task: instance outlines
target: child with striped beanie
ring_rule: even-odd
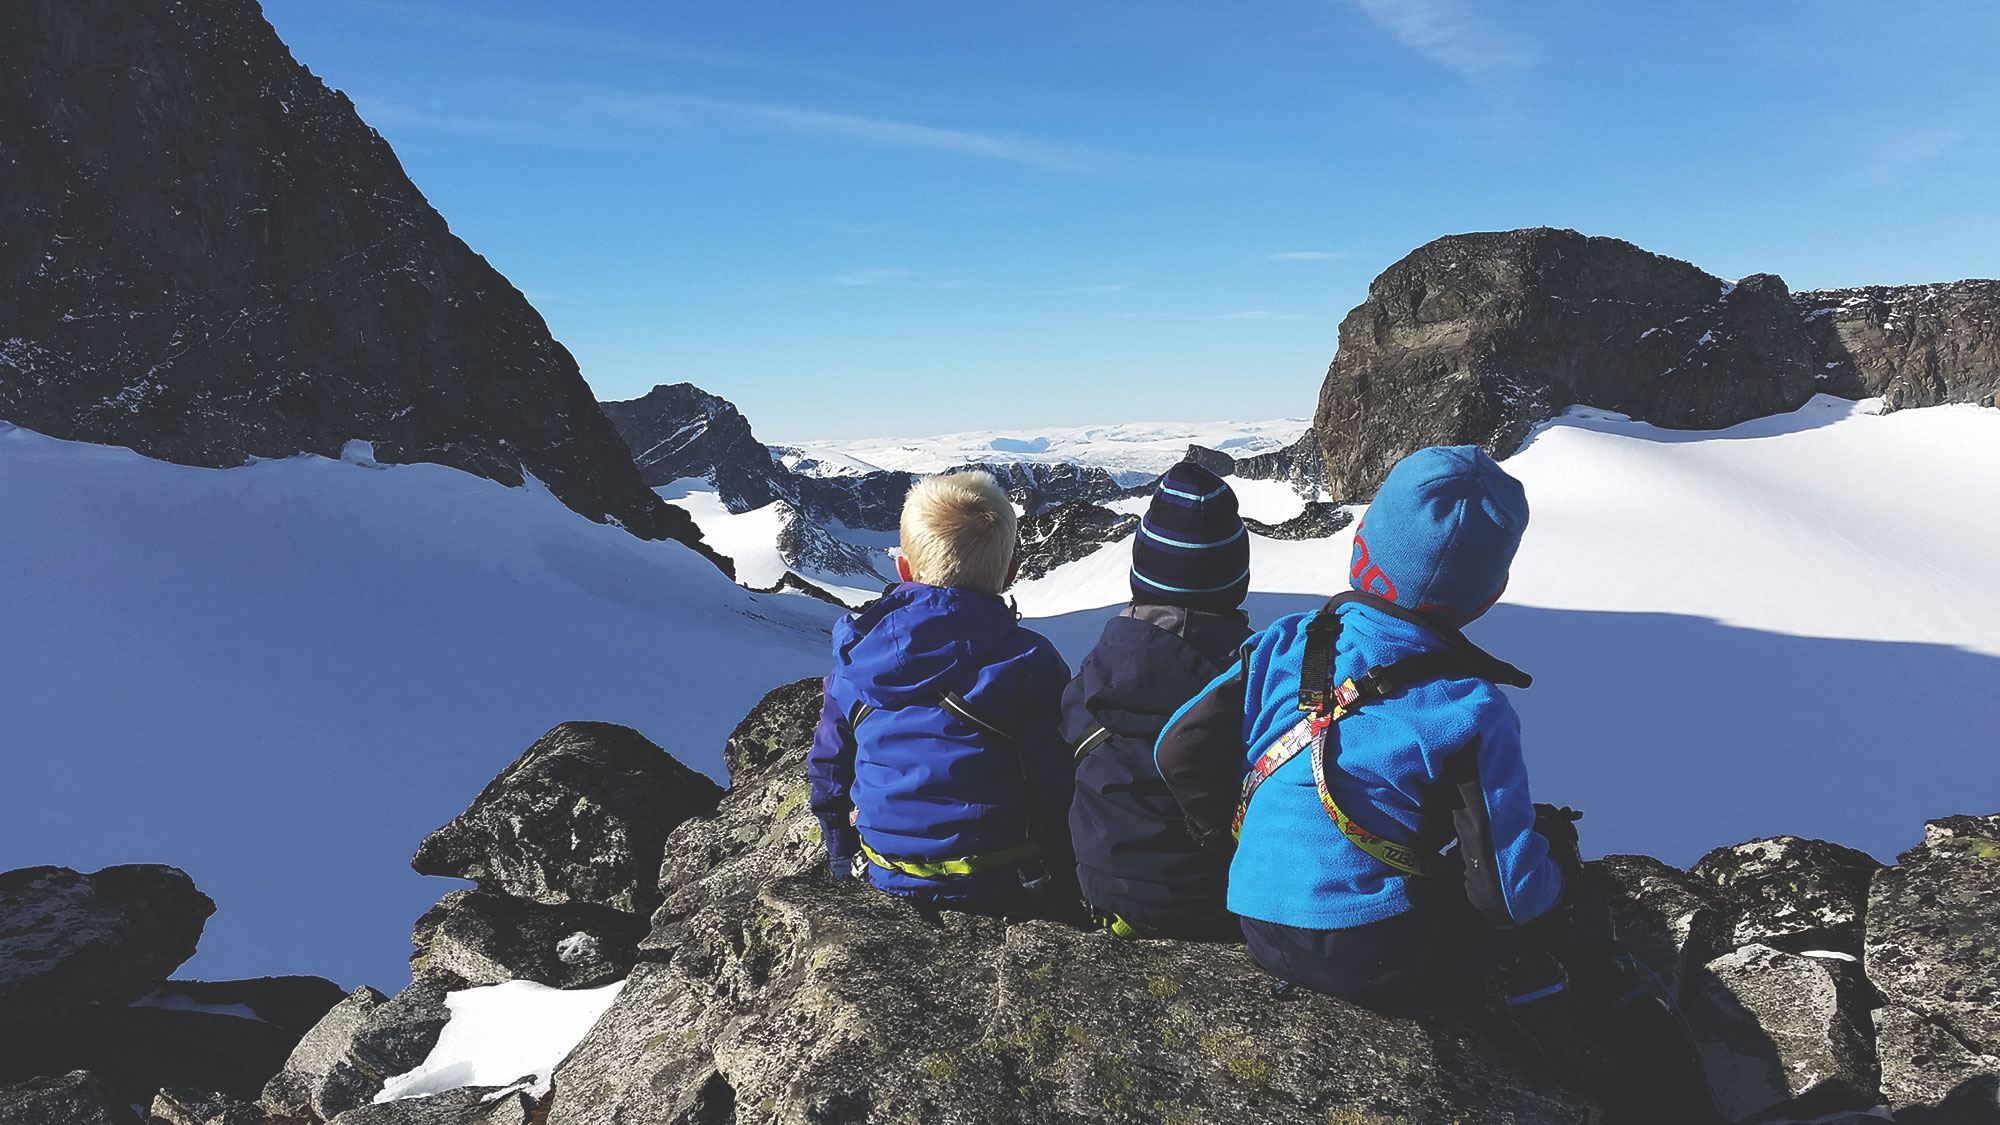
[[[1077,751],[1077,790],[1069,813],[1079,884],[1100,924],[1122,936],[1239,939],[1240,930],[1225,904],[1228,857],[1202,848],[1184,829],[1184,816],[1155,765],[1152,744],[1170,715],[1231,665],[1250,629],[1240,605],[1248,590],[1249,541],[1231,488],[1208,469],[1183,461],[1162,476],[1134,540],[1131,573],[1132,602],[1110,621],[1064,694],[1063,734]]]

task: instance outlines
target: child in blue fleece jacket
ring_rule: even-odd
[[[1563,893],[1564,879],[1535,823],[1521,751],[1519,720],[1497,683],[1527,684],[1527,677],[1475,647],[1459,630],[1498,600],[1529,515],[1523,488],[1479,449],[1470,446],[1421,449],[1394,466],[1355,534],[1350,591],[1320,611],[1283,618],[1247,642],[1235,666],[1174,715],[1156,745],[1156,761],[1197,839],[1231,859],[1227,906],[1240,916],[1252,958],[1286,981],[1362,1002],[1420,1001],[1464,983],[1473,953],[1462,908],[1467,902],[1496,927],[1518,927],[1548,912]],[[1305,735],[1301,688],[1318,693],[1419,655],[1430,671],[1326,724],[1317,750]],[[1303,684],[1309,635],[1315,620],[1332,656],[1321,683]],[[1439,849],[1456,836],[1464,893],[1445,893]],[[1249,801],[1243,802],[1246,779],[1260,774]]]
[[[1059,732],[1061,694],[1070,670],[1048,640],[1018,624],[1018,616],[1000,594],[1016,575],[1016,518],[1011,504],[988,473],[974,472],[922,479],[910,491],[901,516],[900,584],[859,613],[835,624],[832,670],[824,680],[822,711],[808,762],[812,809],[819,818],[834,877],[845,880],[865,870],[874,887],[895,895],[992,913],[1022,912],[1042,905],[1044,886],[1070,887],[1073,868],[1065,818],[1073,781],[1070,751]]]

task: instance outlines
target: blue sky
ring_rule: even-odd
[[[1471,0],[1180,0],[691,4],[268,0],[265,11],[301,62],[351,96],[455,230],[530,296],[602,398],[631,398],[658,382],[692,381],[738,402],[766,441],[1146,420],[1247,419],[1309,414],[1344,315],[1384,266],[1443,233],[1547,224],[1623,238],[1729,277],[1776,271],[1796,288],[1943,280],[2000,274],[2000,4],[1486,2]]]

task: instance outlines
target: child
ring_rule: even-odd
[[[1282,980],[1372,1006],[1477,1002],[1488,969],[1497,969],[1511,1015],[1568,1078],[1604,1102],[1616,1122],[1696,1123],[1718,1121],[1693,1043],[1665,1002],[1643,994],[1635,964],[1619,955],[1607,909],[1582,882],[1572,812],[1531,805],[1516,714],[1498,685],[1529,686],[1529,677],[1474,646],[1459,630],[1498,601],[1529,516],[1523,487],[1475,446],[1418,449],[1393,467],[1355,533],[1348,591],[1317,612],[1283,618],[1245,645],[1241,661],[1174,716],[1156,745],[1157,763],[1197,839],[1233,852],[1227,893],[1253,959]]]
[[[1361,1002],[1390,1003],[1437,998],[1466,977],[1468,927],[1450,914],[1456,896],[1437,893],[1444,865],[1435,852],[1456,834],[1463,868],[1464,898],[1494,926],[1520,926],[1549,911],[1562,893],[1563,879],[1534,823],[1515,714],[1497,683],[1527,684],[1526,676],[1475,647],[1459,630],[1498,600],[1529,514],[1522,486],[1475,446],[1420,449],[1395,465],[1355,533],[1349,591],[1318,612],[1285,617],[1251,640],[1235,669],[1212,683],[1174,717],[1157,744],[1157,763],[1199,838],[1228,852],[1234,835],[1228,904],[1239,915],[1252,958],[1287,981]],[[1350,682],[1362,696],[1335,712]]]
[[[1248,590],[1249,543],[1233,492],[1220,478],[1198,465],[1183,461],[1162,476],[1134,540],[1130,602],[1107,626],[1063,696],[1063,734],[1077,749],[1076,795],[1068,813],[1081,890],[1100,923],[1122,936],[1241,939],[1236,920],[1225,906],[1228,857],[1197,845],[1184,828],[1183,816],[1154,763],[1152,745],[1171,714],[1231,664],[1250,627],[1240,605]]]
[[[900,585],[833,629],[834,667],[824,681],[822,712],[808,763],[813,803],[835,878],[850,878],[865,869],[874,886],[891,894],[994,914],[1031,908],[1054,871],[1066,887],[1071,864],[1064,815],[1073,784],[1069,749],[1057,731],[1068,668],[1049,641],[1019,625],[1017,614],[999,595],[1016,576],[1016,517],[1011,503],[986,472],[971,472],[921,479],[906,497],[901,519]]]

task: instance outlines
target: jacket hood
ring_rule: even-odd
[[[934,697],[944,690],[965,690],[969,671],[991,663],[990,653],[1007,641],[1018,620],[1013,608],[998,595],[907,582],[894,588],[863,611],[834,624],[835,675],[854,687],[863,700],[874,707],[895,708]]]

